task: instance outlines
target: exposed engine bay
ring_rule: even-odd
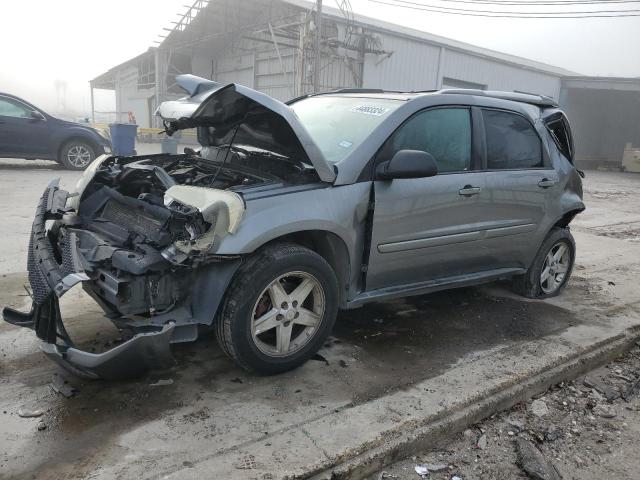
[[[224,154],[234,157],[229,163],[213,162],[194,154],[178,155],[161,154],[143,157],[110,157],[101,162],[80,194],[80,198],[70,197],[68,204],[76,207],[76,212],[68,211],[49,233],[60,247],[67,241],[66,236],[73,235],[90,281],[82,283],[112,316],[129,315],[156,316],[171,310],[187,295],[188,286],[193,280],[194,268],[205,264],[224,260],[215,255],[218,244],[226,235],[234,233],[240,222],[245,208],[242,193],[254,188],[278,189],[288,184],[281,177],[250,168],[253,154],[235,149]],[[297,170],[287,165],[290,173],[285,179],[297,182],[315,181],[315,177],[302,167]]]
[[[8,323],[33,329],[44,342],[42,350],[55,361],[81,376],[109,378],[132,375],[151,367],[163,368],[173,362],[168,344],[196,340],[199,325],[211,325],[244,254],[233,248],[224,253],[224,237],[238,233],[236,239],[254,235],[249,226],[243,228],[242,220],[248,203],[285,194],[323,188],[337,176],[288,106],[245,87],[231,85],[216,91],[202,92],[177,101],[163,103],[158,111],[165,125],[178,125],[165,131],[168,135],[179,129],[197,127],[201,150],[185,149],[184,155],[164,154],[127,157],[102,155],[88,166],[73,192],[62,189],[57,179],[50,182],[39,201],[31,232],[27,267],[32,293],[32,310],[26,314],[6,306],[2,315]],[[78,350],[63,325],[58,298],[79,283],[117,327],[132,333],[132,338],[100,354]],[[267,216],[252,211],[254,221],[264,229]]]

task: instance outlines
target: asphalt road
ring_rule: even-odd
[[[501,356],[500,367],[521,363],[529,345],[542,339],[551,344],[557,338],[566,343],[566,332],[581,326],[580,341],[597,343],[616,323],[639,317],[637,280],[640,269],[640,175],[590,171],[585,186],[589,211],[579,217],[574,228],[578,243],[578,260],[573,279],[565,295],[552,301],[532,302],[513,296],[505,285],[470,288],[372,305],[340,315],[334,333],[317,358],[295,371],[269,378],[244,373],[222,354],[210,333],[194,344],[174,346],[178,365],[167,373],[124,382],[82,382],[68,376],[44,358],[33,333],[4,323],[0,325],[0,478],[161,478],[172,474],[177,478],[200,478],[205,465],[218,462],[229,478],[280,478],[292,472],[301,476],[316,459],[304,459],[295,452],[303,447],[325,463],[344,446],[332,438],[331,426],[314,433],[304,425],[370,405],[383,405],[385,412],[355,420],[353,429],[365,435],[373,424],[389,421],[394,414],[392,395],[435,377],[445,381],[454,368],[476,368],[468,389],[496,377],[497,365],[490,366],[495,351],[510,352]],[[66,186],[74,184],[80,174],[62,170],[47,162],[0,161],[0,218],[5,227],[0,242],[0,305],[29,306],[25,289],[26,242],[37,199],[50,179],[58,175]],[[62,309],[72,335],[85,347],[101,349],[118,334],[80,290],[63,296]],[[62,375],[78,392],[70,399],[51,390],[52,375]],[[20,409],[43,409],[41,418],[20,418]],[[158,379],[171,379],[171,385],[152,386]],[[256,462],[258,448],[266,461]],[[443,392],[452,398],[465,392]],[[428,402],[420,407],[428,412]]]

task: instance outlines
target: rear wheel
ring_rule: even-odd
[[[64,145],[60,152],[59,162],[66,168],[72,170],[84,170],[96,157],[94,148],[89,144],[81,140],[71,140]]]
[[[217,339],[223,350],[243,368],[267,374],[279,373],[295,368],[303,363],[319,349],[333,328],[338,308],[338,289],[336,276],[327,262],[315,252],[297,245],[275,245],[266,248],[249,259],[240,269],[229,288],[216,327]]]
[[[558,295],[566,285],[570,277],[575,259],[575,241],[568,228],[560,228],[556,227],[547,236],[527,273],[516,280],[516,287],[519,293],[530,298],[546,298]]]

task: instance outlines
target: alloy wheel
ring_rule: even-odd
[[[280,276],[271,282],[263,291],[258,298],[252,311],[251,326],[251,333],[254,344],[263,354],[273,357],[281,357],[290,355],[298,351],[311,341],[323,320],[325,311],[325,294],[321,284],[314,276],[306,272],[294,271]]]
[[[87,166],[91,161],[91,153],[87,147],[83,145],[72,145],[67,152],[67,159],[69,163],[73,166],[77,168],[83,168]]]
[[[571,256],[571,248],[566,242],[560,241],[553,245],[547,254],[544,262],[540,277],[540,284],[542,291],[546,294],[551,294],[556,292],[562,285],[570,268]]]

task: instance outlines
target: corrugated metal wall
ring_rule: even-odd
[[[408,39],[387,34],[381,35],[382,49],[392,52],[390,56],[367,54],[365,58],[363,88],[380,88],[394,90],[422,90],[435,89],[439,55],[439,47]]]
[[[297,53],[294,49],[286,48],[288,49],[280,49],[280,59],[275,49],[269,51],[257,53],[255,57],[254,70],[254,88],[271,96],[282,101],[285,101],[295,96]]]
[[[558,99],[560,90],[561,82],[559,77],[515,66],[509,65],[496,61],[446,49],[443,64],[443,76],[454,79],[486,85],[489,90],[516,91],[546,95]]]
[[[380,88],[395,90],[425,90],[439,88],[438,78],[441,47],[434,45],[386,33],[380,35],[383,49],[393,53],[389,56],[367,54],[365,60],[363,87]],[[460,81],[484,85],[490,90],[516,91],[543,94],[558,99],[561,81],[559,77],[513,65],[489,58],[485,58],[445,48],[442,60],[440,76]]]

